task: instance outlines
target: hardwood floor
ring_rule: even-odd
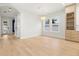
[[[65,56],[63,55],[68,56],[78,56],[79,54],[79,43],[68,41],[60,39],[53,38],[45,37],[42,36],[28,39],[15,39],[11,37],[7,38],[7,36],[2,36],[4,37],[0,39],[0,55],[3,56]]]

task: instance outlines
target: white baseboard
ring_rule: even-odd
[[[62,37],[57,37],[53,36],[43,35],[44,36],[52,38],[62,39],[66,39]]]
[[[20,37],[20,39],[29,39],[41,36],[42,35],[36,35],[34,36],[24,37]]]

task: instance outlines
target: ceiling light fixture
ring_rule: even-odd
[[[47,18],[45,16],[41,16],[41,20],[45,20]]]
[[[11,12],[12,10],[12,8],[9,8],[8,11]]]

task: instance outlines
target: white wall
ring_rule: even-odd
[[[12,3],[10,4],[0,4],[0,6],[9,6],[14,8],[19,12],[19,16],[17,18],[16,16],[17,22],[17,26],[16,30],[17,30],[16,36],[22,38],[28,38],[38,36],[41,34],[41,22],[40,17],[27,11],[26,9],[27,7],[26,6],[22,4],[23,5],[20,4]],[[28,5],[28,7],[29,7],[29,6]]]
[[[0,37],[1,35],[1,15],[0,17]]]
[[[17,31],[21,33],[17,34],[21,37],[19,38],[26,38],[35,37],[41,35],[41,22],[40,17],[25,10],[22,8],[26,8],[23,6],[19,6],[19,4],[12,4],[12,6],[18,10],[20,14],[20,16],[18,17],[20,17],[17,22],[19,21],[20,23],[18,29],[17,27],[18,30]]]
[[[22,11],[21,13],[20,11],[20,17],[17,22],[20,22],[19,26],[20,25],[17,31],[18,31],[18,35],[16,36],[19,36],[21,39],[26,38],[35,37],[41,35],[41,24],[40,17],[36,15],[30,13],[26,11]],[[19,32],[20,32],[20,33],[19,34]]]
[[[21,30],[21,34],[20,32],[21,36],[22,37],[26,37],[26,38],[38,36],[41,34],[41,24],[39,16],[36,16],[36,15],[25,12],[21,14],[21,23],[20,21],[21,27],[20,26]]]
[[[59,38],[65,38],[65,12],[66,11],[62,10],[48,15],[45,17],[49,19],[56,18],[59,20],[59,31],[57,32],[45,32],[44,30],[43,35],[54,37]]]

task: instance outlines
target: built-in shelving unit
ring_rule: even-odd
[[[74,30],[74,12],[69,12],[71,13],[67,13],[66,16],[67,24],[66,22],[67,26],[66,25],[67,28],[65,29],[70,30]]]
[[[76,4],[71,4],[73,5],[66,6],[65,13],[66,11],[65,15],[66,13],[66,26],[65,39],[70,41],[79,42],[79,32],[77,31],[76,30],[76,25],[75,25],[77,20],[76,17]]]

